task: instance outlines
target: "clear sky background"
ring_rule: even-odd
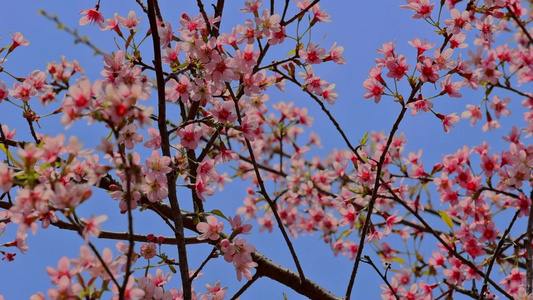
[[[375,65],[374,58],[381,56],[376,51],[384,42],[397,41],[398,53],[406,55],[413,69],[416,50],[406,43],[416,37],[434,43],[442,43],[431,27],[422,20],[412,20],[410,11],[398,7],[404,2],[392,0],[356,1],[324,1],[321,5],[331,16],[332,23],[319,24],[313,31],[313,42],[321,42],[327,50],[335,42],[345,48],[346,65],[324,64],[314,69],[322,78],[337,85],[338,103],[329,107],[353,143],[357,143],[366,131],[389,131],[401,107],[386,97],[378,104],[363,98],[364,91],[362,84],[368,75],[368,70]],[[62,54],[69,60],[77,59],[91,80],[99,79],[103,65],[101,56],[94,56],[92,50],[81,44],[75,45],[71,36],[55,27],[54,23],[37,14],[39,8],[55,14],[70,28],[76,28],[99,47],[109,52],[117,50],[114,44],[115,33],[101,31],[95,26],[78,27],[79,11],[93,7],[96,1],[48,0],[21,0],[17,1],[2,1],[0,12],[0,47],[10,44],[10,32],[21,32],[31,42],[30,46],[17,49],[4,64],[5,69],[18,77],[26,77],[33,69],[45,70],[46,62],[59,61]],[[39,229],[37,235],[28,237],[29,250],[26,255],[17,254],[15,262],[0,262],[0,293],[7,299],[25,299],[39,291],[45,292],[52,286],[44,268],[57,265],[57,261],[64,256],[75,258],[84,242],[79,236],[51,228],[46,230]],[[484,140],[499,142],[502,135],[506,135],[514,118],[515,123],[523,116],[515,115],[501,121],[503,128],[497,131],[481,134],[480,125],[471,129],[468,121],[462,121],[448,135],[444,132],[440,121],[431,114],[406,117],[400,128],[409,141],[406,153],[422,148],[426,167],[431,166],[445,154],[453,153],[463,145],[476,146]],[[294,244],[300,257],[306,276],[340,296],[344,295],[353,263],[343,256],[334,258],[329,246],[319,239],[319,235],[298,237]],[[312,130],[321,136],[324,148],[312,153],[323,156],[334,148],[344,148],[342,140],[314,102],[292,87],[287,93],[273,93],[268,105],[281,100],[295,102],[296,106],[308,107],[315,122]],[[277,231],[271,234],[259,233],[257,224],[251,236],[246,237],[263,254],[288,268],[295,269],[286,246]],[[102,224],[105,230],[126,231],[125,216],[114,213],[118,205],[104,193],[95,193],[96,198],[82,205],[84,217],[109,211],[110,219]],[[196,282],[197,291],[205,291],[204,285],[222,279],[222,286],[229,286],[228,297],[234,294],[242,284],[237,282],[233,267],[221,259],[210,263],[205,270],[206,275]],[[99,126],[88,127],[83,120],[67,131],[60,127],[58,117],[42,120],[43,132],[53,134],[64,131],[66,135],[79,135],[87,147],[95,145],[105,133],[98,132]],[[224,192],[208,199],[207,209],[220,208],[230,216],[241,205],[245,193],[243,184],[235,181],[227,186]],[[354,299],[379,299],[381,282],[370,266],[362,264],[354,290]],[[254,285],[241,299],[283,299],[282,293],[286,293],[289,299],[304,299],[287,288],[265,278]],[[445,114],[464,111],[466,104],[479,104],[483,94],[461,89],[462,99],[440,98],[434,102],[436,111]],[[179,28],[178,18],[183,11],[195,16],[197,12],[194,1],[161,1],[163,17],[171,22],[175,30]],[[0,122],[18,130],[17,139],[29,140],[29,130],[17,111],[2,103],[0,107]],[[125,17],[131,9],[141,14],[134,0],[102,0],[101,9],[105,17],[110,19],[115,11]],[[221,32],[225,32],[251,16],[237,11],[245,1],[228,1]],[[170,234],[160,220],[147,218],[144,214],[136,214],[136,230],[141,233]],[[191,267],[198,266],[211,249],[203,246],[189,246],[191,257]],[[10,226],[4,236],[0,237],[0,244],[12,240],[17,226]],[[109,247],[118,255],[113,243],[108,241],[96,241],[99,248]],[[144,15],[140,27],[143,31],[149,28],[148,19]],[[0,72],[0,78],[11,87],[12,79]],[[152,54],[150,50],[143,52],[146,61],[151,60]],[[169,286],[180,282],[177,273]],[[283,58],[288,51],[279,51],[277,58]],[[423,90],[433,95],[429,85]],[[176,251],[174,247],[166,247],[168,252]],[[512,106],[517,107],[520,101],[514,100]]]

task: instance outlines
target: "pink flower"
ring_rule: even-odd
[[[459,93],[457,91],[461,88],[462,84],[459,82],[452,83],[451,80],[451,75],[448,74],[445,79],[445,80],[440,82],[441,84],[442,91],[441,93],[442,95],[447,94],[451,97],[460,98],[463,96]]]
[[[207,222],[201,222],[196,225],[196,229],[202,234],[197,237],[200,240],[210,239],[211,240],[217,240],[220,238],[220,234],[223,230],[224,229],[224,225],[222,222],[218,222],[215,216],[207,216],[207,219],[206,217]]]
[[[460,119],[457,113],[453,113],[448,115],[437,114],[437,117],[441,119],[443,126],[445,132],[448,133],[451,127],[454,127],[453,123],[455,123],[459,122]]]
[[[228,220],[231,226],[232,230],[237,232],[239,234],[243,234],[245,235],[250,234],[251,228],[252,230],[252,225],[250,224],[243,224],[240,215],[236,215],[235,218],[229,217]]]
[[[430,112],[433,107],[433,103],[428,100],[422,98],[422,95],[419,95],[417,99],[419,99],[419,100],[412,102],[409,103],[405,106],[412,108],[411,113],[413,116],[419,113],[420,112]]]
[[[104,27],[104,18],[100,11],[99,12],[99,7],[98,5],[94,8],[83,10],[80,11],[80,14],[84,15],[79,19],[79,25],[82,26],[86,25],[90,23],[95,23],[99,25],[100,27]]]
[[[256,65],[257,63],[257,59],[259,58],[260,54],[260,50],[258,50],[254,51],[254,45],[252,44],[247,44],[244,49],[244,51],[240,50],[236,50],[234,64],[236,65],[237,69],[246,70]]]
[[[52,267],[47,267],[46,270],[51,279],[52,284],[57,285],[61,279],[61,278],[65,277],[69,279],[69,280],[73,278],[78,272],[78,268],[70,269],[70,262],[68,258],[67,257],[63,257],[59,260],[58,264],[58,268],[56,269]]]
[[[172,273],[167,273],[165,276],[161,269],[157,269],[156,271],[156,275],[154,276],[153,276],[150,274],[148,274],[148,279],[152,280],[152,281],[156,287],[161,287],[170,281],[171,277],[172,277]]]
[[[57,285],[57,289],[49,289],[47,294],[50,299],[75,299],[82,288],[80,284],[74,283],[67,277],[61,277]]]
[[[428,0],[406,0],[408,4],[406,5],[400,5],[400,7],[410,9],[416,13],[411,17],[414,19],[418,19],[422,18],[426,19],[430,17],[432,11],[435,4],[434,3],[430,4]]]
[[[452,69],[456,66],[457,62],[455,60],[451,60],[450,58],[453,54],[453,48],[449,48],[441,52],[440,49],[435,49],[434,54],[435,58],[434,61],[436,65],[437,70],[445,69],[448,70]]]
[[[269,39],[271,36],[273,34],[280,31],[281,29],[279,25],[279,22],[281,18],[279,14],[270,15],[270,13],[268,9],[264,9],[261,15],[261,18],[257,17],[255,19],[256,24],[260,27],[261,27],[263,37]]]
[[[160,38],[160,44],[162,48],[167,48],[172,40],[173,40],[173,30],[171,25],[169,21],[164,21],[163,23],[159,24],[158,25],[158,31]]]
[[[155,150],[152,153],[151,158],[146,158],[146,167],[152,170],[152,172],[156,174],[157,175],[163,175],[168,173],[172,171],[173,170],[169,167],[171,160],[170,158],[165,156],[161,157],[159,152]]]
[[[377,229],[372,228],[370,232],[370,233],[367,234],[367,238],[365,239],[365,243],[367,243],[374,240],[381,240],[383,237],[383,233],[379,231],[375,230]]]
[[[476,18],[476,23],[475,25],[477,29],[481,31],[480,41],[477,43],[479,44],[487,42],[495,42],[494,38],[493,33],[499,31],[501,28],[497,25],[493,25],[494,19],[495,18],[491,15],[486,15],[481,18],[481,20],[477,19]]]
[[[387,77],[396,79],[396,80],[400,81],[405,75],[408,71],[410,67],[410,66],[406,64],[406,58],[404,55],[400,55],[398,58],[394,59],[388,59],[386,65],[386,66],[389,70],[389,71],[386,75]]]
[[[222,144],[221,148],[219,153],[215,156],[214,161],[218,163],[225,163],[229,162],[233,160],[238,160],[239,158],[239,156],[235,151],[228,149]]]
[[[462,32],[455,34],[450,38],[450,47],[451,49],[458,48],[460,49],[465,48],[469,45],[468,44],[464,42],[466,38],[466,34]]]
[[[431,58],[425,58],[423,61],[417,64],[417,70],[421,73],[420,78],[420,79],[423,83],[428,81],[434,83],[438,80],[439,76],[437,73],[439,71],[436,64],[434,64],[434,60]]]
[[[330,22],[330,15],[323,10],[322,10],[318,4],[315,4],[311,9],[311,10],[313,14],[313,18],[311,22],[311,26],[312,26],[317,22]]]
[[[145,294],[145,291],[144,291],[138,287],[134,286],[135,282],[135,279],[132,274],[128,279],[126,287],[124,291],[124,295],[123,299],[126,300],[134,300],[143,299]],[[112,299],[113,300],[117,300],[120,298],[118,294],[120,289],[114,283],[112,287],[112,292],[115,294]]]
[[[205,67],[207,74],[206,78],[211,80],[215,83],[218,83],[222,81],[226,82],[230,82],[238,77],[235,73],[235,68],[233,63],[233,59],[227,58],[223,55],[219,55],[213,51],[211,55],[211,60]]]
[[[201,300],[206,300],[210,299],[215,300],[219,300],[224,299],[226,295],[226,291],[227,287],[221,287],[221,285],[220,281],[217,281],[213,286],[209,284],[206,284],[206,288],[209,292],[202,296]],[[208,297],[210,296],[214,296],[212,298]]]
[[[193,86],[190,81],[189,77],[186,75],[181,75],[179,83],[174,79],[170,79],[168,82],[168,87],[165,88],[166,100],[173,102],[177,102],[179,98],[182,103],[187,103],[189,99],[189,93],[193,90]]]
[[[143,144],[144,147],[151,148],[155,150],[159,149],[161,146],[161,137],[159,131],[155,128],[151,127],[149,128],[148,129],[148,134],[150,135],[151,139],[147,141]]]
[[[487,113],[487,122],[483,125],[482,130],[484,132],[488,130],[491,130],[501,128],[501,126],[497,120],[492,119],[490,113]]]
[[[132,123],[123,127],[120,131],[120,134],[118,140],[119,143],[124,143],[125,147],[129,150],[133,149],[135,144],[141,143],[143,139],[143,136],[139,133],[136,132],[138,128],[138,126],[137,125]]]
[[[85,77],[75,82],[77,83],[69,87],[69,95],[71,99],[73,104],[79,113],[83,109],[89,108],[92,103],[92,93],[90,81]]]
[[[257,267],[259,265],[258,264],[252,261],[253,262],[242,262],[242,261],[238,263],[234,263],[235,268],[237,273],[237,277],[238,281],[241,281],[243,276],[248,280],[251,280],[252,278],[251,268]]]
[[[330,104],[332,105],[336,103],[335,102],[334,100],[338,98],[338,94],[334,91],[334,89],[336,86],[336,84],[330,84],[329,86],[322,91],[322,99],[326,101]]]
[[[344,207],[344,206],[339,207],[339,212],[343,217],[339,223],[339,226],[349,225],[351,230],[352,229],[353,229],[358,212],[356,211],[354,206],[351,204],[349,204]]]
[[[187,149],[195,149],[198,147],[198,143],[200,139],[203,135],[203,132],[202,128],[195,124],[189,124],[183,128],[179,128],[177,132],[177,136],[181,138],[181,142],[180,142],[183,147]]]
[[[346,62],[345,58],[340,55],[344,52],[344,48],[341,46],[336,46],[337,43],[335,42],[329,51],[329,56],[325,59],[327,60],[331,59],[332,60],[338,64],[340,64],[341,65],[346,63]]]
[[[205,158],[198,166],[196,170],[197,174],[197,178],[205,182],[207,182],[210,180],[217,181],[218,177],[220,176],[219,174],[214,167],[215,163],[215,160],[209,158]]]
[[[281,28],[280,31],[272,33],[268,41],[269,46],[270,45],[274,45],[281,44],[284,42],[286,35],[287,37],[286,31],[286,27],[284,26],[279,27]]]
[[[135,28],[140,22],[142,18],[143,17],[136,18],[136,14],[135,11],[131,10],[128,14],[127,18],[126,18],[119,16],[117,17],[120,24],[122,26],[126,28],[131,29]]]
[[[25,39],[23,35],[19,32],[14,33],[16,34],[11,34],[11,37],[13,41],[13,43],[9,49],[8,52],[10,52],[14,50],[16,48],[20,46],[27,46],[31,43]]]
[[[106,20],[106,26],[99,28],[103,31],[108,30],[114,30],[118,35],[122,37],[123,35],[119,27],[119,17],[118,13],[114,13],[114,14],[113,18],[107,19]]]
[[[0,81],[0,102],[1,104],[2,100],[7,100],[8,98],[9,93],[6,87],[6,85],[4,81]]]
[[[464,119],[468,119],[469,117],[471,120],[470,126],[471,125],[472,126],[476,124],[478,120],[482,119],[482,114],[480,108],[476,106],[469,104],[467,106],[468,110],[463,112],[460,116]]]
[[[157,175],[154,173],[148,173],[145,177],[146,182],[143,186],[143,190],[150,202],[156,202],[165,199],[168,195],[168,189],[167,180],[166,176],[162,175]]]
[[[384,86],[380,85],[380,84],[377,80],[373,78],[369,78],[364,81],[363,86],[363,87],[368,90],[368,92],[362,96],[366,99],[374,98],[375,103],[377,103],[380,101],[381,97],[384,93]]]
[[[141,245],[140,252],[141,256],[146,259],[150,259],[156,256],[157,252],[157,248],[156,244],[152,243],[145,243]]]
[[[400,222],[403,218],[402,216],[398,217],[397,215],[399,211],[397,211],[399,210],[395,211],[393,215],[389,216],[386,220],[386,224],[385,228],[383,232],[384,235],[389,235],[392,231],[392,226],[395,224]]]
[[[315,44],[311,43],[307,46],[307,50],[299,50],[298,53],[300,58],[305,60],[307,64],[318,64],[322,62],[325,54],[325,49],[323,48],[319,48],[317,49]]]
[[[240,8],[239,10],[246,13],[257,13],[258,9],[262,6],[262,0],[255,0],[251,1],[245,1],[245,8]]]
[[[508,116],[512,113],[511,112],[506,106],[511,100],[511,98],[505,98],[502,100],[500,100],[499,96],[495,95],[493,99],[493,102],[490,103],[490,108],[494,110],[495,112],[495,116],[498,120],[500,118],[501,114]]]
[[[21,84],[17,82],[13,83],[13,89],[9,90],[10,95],[15,99],[19,99],[23,101],[28,101],[32,97],[36,95],[37,91],[29,81],[26,80]]]
[[[323,91],[323,89],[328,87],[329,85],[328,81],[323,80],[318,76],[315,75],[312,65],[307,65],[306,69],[304,70],[307,72],[299,72],[298,75],[305,79],[305,85],[309,93],[313,93],[317,95],[322,95]]]
[[[215,118],[218,122],[224,124],[230,122],[234,122],[238,119],[237,118],[235,107],[235,104],[231,101],[223,101],[222,103],[218,101],[217,103],[216,101],[211,111],[211,112]]]
[[[86,242],[88,242],[89,236],[90,235],[94,237],[98,237],[100,233],[100,228],[99,224],[103,222],[109,218],[105,215],[102,215],[95,218],[93,214],[90,219],[88,221],[83,219],[82,218],[82,223],[84,223],[82,234]]]
[[[195,185],[196,194],[198,197],[200,199],[205,202],[204,194],[206,196],[212,196],[214,193],[214,189],[210,186],[208,185],[210,184],[201,180],[197,180],[196,184]]]
[[[431,44],[425,41],[423,42],[418,38],[414,38],[413,41],[408,41],[409,44],[416,48],[417,48],[417,56],[419,60],[422,60],[423,58],[422,54],[426,51],[434,47],[435,47],[436,44]]]
[[[0,162],[0,189],[4,192],[8,192],[11,188],[13,186],[14,172],[12,168],[10,168],[2,162]]]
[[[271,219],[271,215],[269,214],[264,214],[262,218],[257,219],[258,224],[262,226],[259,228],[259,232],[264,232],[262,231],[268,230],[269,233],[272,233],[275,223],[275,221]]]
[[[461,29],[470,30],[472,29],[472,26],[470,22],[470,15],[469,11],[463,11],[462,13],[458,10],[454,8],[450,12],[452,19],[448,19],[444,21],[446,25],[451,26],[453,26],[451,33],[456,34],[460,33]]]
[[[249,19],[245,21],[245,27],[240,24],[237,25],[236,28],[237,31],[243,35],[237,40],[238,44],[245,42],[248,44],[252,44],[255,42],[255,38],[257,38],[261,37],[261,31],[255,29],[255,28],[254,24],[252,20]]]
[[[180,53],[181,46],[179,43],[175,43],[173,47],[171,49],[170,47],[164,48],[162,57],[162,61],[169,64],[172,63],[177,63],[179,62],[178,57]]]

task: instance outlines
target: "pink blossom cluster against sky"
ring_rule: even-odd
[[[331,22],[317,27],[312,37],[323,37],[325,46],[337,42],[344,47],[345,65],[323,65],[316,67],[324,78],[336,85],[335,91],[339,96],[331,110],[352,140],[360,140],[366,131],[389,131],[399,107],[363,100],[365,91],[363,84],[380,53],[375,51],[385,43],[396,40],[396,48],[410,60],[418,54],[412,44],[415,39],[436,39],[433,30],[421,21],[411,20],[412,12],[398,7],[401,2],[393,0],[375,1],[326,1],[320,6],[331,15]],[[73,41],[72,37],[37,13],[42,8],[48,13],[55,13],[66,26],[77,29],[80,34],[87,37],[96,45],[103,49],[114,49],[113,34],[100,31],[96,25],[78,28],[79,12],[95,3],[65,0],[46,1],[28,0],[24,1],[4,1],[0,14],[0,41],[10,40],[10,33],[21,32],[31,44],[13,55],[5,64],[23,74],[46,68],[46,62],[59,61],[64,54],[67,60],[78,60],[90,79],[98,78],[103,67],[102,57],[93,55],[93,50]],[[11,263],[0,263],[0,293],[7,299],[26,299],[37,291],[45,291],[51,286],[45,270],[47,266],[56,266],[62,256],[77,257],[83,241],[73,233],[57,235],[55,229],[51,228],[34,237],[30,235],[27,242],[34,246],[24,256]],[[510,128],[508,119],[501,119],[502,129],[479,136],[479,128],[471,128],[469,120],[463,120],[447,135],[442,129],[442,124],[430,115],[419,115],[403,121],[400,131],[405,133],[412,151],[423,149],[424,159],[431,162],[439,160],[443,154],[454,152],[463,145],[476,146],[484,140],[506,135]],[[331,248],[316,236],[300,236],[295,246],[308,276],[336,294],[344,294],[345,278],[350,272],[352,265],[344,255],[331,260]],[[287,93],[270,93],[271,99],[293,101],[300,107],[308,107],[310,113],[320,125],[313,129],[321,136],[324,148],[311,154],[324,154],[343,144],[330,123],[324,120],[319,108],[300,96],[297,90],[289,89]],[[271,234],[266,232],[250,236],[249,241],[260,251],[283,265],[292,267],[292,262],[279,233],[275,231]],[[43,119],[43,127],[65,132],[67,136],[76,135],[89,147],[101,141],[96,126],[87,127],[82,121],[67,129],[49,126]],[[246,190],[235,184],[221,193],[216,201],[209,202],[209,209],[233,207],[235,212],[246,196]],[[369,266],[363,265],[354,289],[361,292],[356,299],[364,299],[366,291],[375,296],[382,282]],[[266,281],[253,286],[245,299],[266,299],[264,295],[274,287],[281,293],[272,295],[273,299],[282,299],[281,291],[286,293],[289,299],[300,299],[292,291],[273,282]],[[187,1],[162,1],[163,14],[169,17],[174,12],[176,21],[183,12],[197,10]],[[233,13],[231,17],[225,16],[221,31],[243,22],[247,17],[237,11],[242,5],[241,1],[227,1],[227,11]],[[124,5],[124,1],[102,0],[102,14],[109,16],[116,12],[125,17],[135,5]],[[447,100],[447,107],[439,109],[443,113],[461,112],[466,109],[461,99],[481,96],[469,90],[462,92],[462,98]],[[23,119],[7,109],[0,111],[0,120],[20,126],[20,137],[30,136]],[[139,214],[138,231],[142,233],[158,232],[160,225],[157,221]],[[194,148],[195,127],[187,127],[177,133],[180,137],[191,141],[190,147]],[[222,277],[227,278],[226,286],[239,286],[233,273],[229,276],[209,272],[215,280]],[[106,220],[106,229],[125,231],[125,222]],[[99,202],[93,201],[83,208],[89,214],[98,215]],[[114,244],[104,241],[96,241],[97,246],[114,248]],[[151,47],[147,44],[143,55],[147,60],[151,59]],[[196,284],[215,282],[207,275]],[[209,267],[214,270],[226,262],[216,261]],[[142,19],[139,27],[148,29],[148,19]],[[202,253],[197,257],[190,260],[202,260],[206,253]],[[405,72],[400,66],[393,66],[400,73]],[[206,238],[212,238],[205,227],[206,233]],[[152,196],[165,198],[165,194]],[[171,82],[177,86],[183,82]],[[109,205],[106,200],[100,205]],[[259,225],[252,230],[258,231]]]

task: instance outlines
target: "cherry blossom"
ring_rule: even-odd
[[[213,240],[217,240],[220,238],[220,234],[224,228],[224,224],[222,222],[218,222],[215,216],[209,216],[206,218],[207,222],[201,222],[196,225],[196,229],[200,232],[203,233],[197,237],[200,240],[209,239]]]
[[[93,214],[90,219],[86,220],[82,219],[82,221],[84,224],[83,231],[83,235],[87,243],[89,236],[90,235],[94,237],[98,237],[100,232],[100,225],[98,225],[108,219],[106,215],[102,215],[95,218]]]
[[[86,25],[90,23],[95,23],[99,25],[101,27],[103,27],[104,18],[99,9],[98,4],[96,7],[91,9],[81,10],[79,13],[83,15],[80,19],[79,21],[79,25],[82,26]]]

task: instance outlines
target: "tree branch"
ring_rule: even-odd
[[[159,11],[157,0],[148,0],[148,16],[152,33],[154,57],[153,63],[156,70],[158,105],[158,127],[162,141],[161,148],[164,156],[171,157],[169,136],[166,124],[166,111],[165,88],[165,83],[163,75],[161,54],[160,47],[160,40],[158,32],[156,11]],[[175,235],[177,242],[179,261],[179,266],[183,289],[183,296],[185,300],[190,300],[192,297],[192,288],[189,276],[189,272],[187,252],[184,238],[183,223],[183,219],[177,197],[176,183],[176,170],[173,165],[172,171],[167,174],[168,190],[168,197],[172,211],[172,218],[176,227]]]

